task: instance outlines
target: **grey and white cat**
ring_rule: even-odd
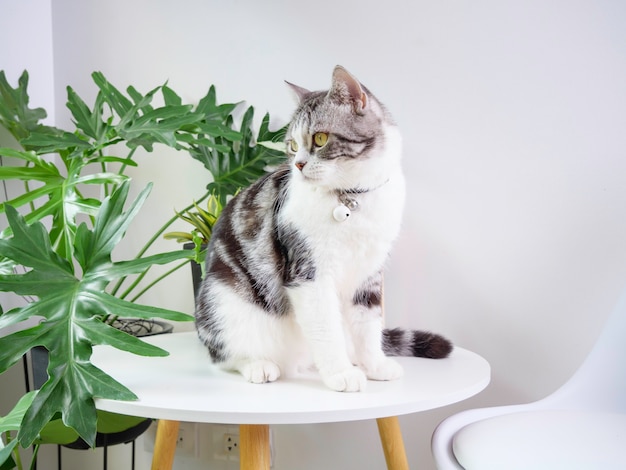
[[[388,355],[418,356],[435,358],[446,357],[453,347],[444,337],[420,331],[382,330],[382,269],[401,225],[405,188],[401,165],[401,137],[388,111],[370,92],[342,67],[338,66],[333,70],[331,90],[313,93],[291,84],[300,102],[287,131],[288,162],[238,194],[224,209],[214,229],[208,250],[206,272],[196,303],[196,327],[214,362],[223,368],[238,371],[248,380],[255,383],[270,382],[314,364],[327,387],[339,391],[364,390],[366,380],[393,380],[403,375],[402,367]]]

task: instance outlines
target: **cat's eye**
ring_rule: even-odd
[[[296,141],[295,140],[291,140],[289,146],[290,146],[290,150],[295,153],[296,152],[298,151],[298,145]]]
[[[327,143],[328,139],[328,134],[323,132],[319,132],[315,134],[314,134],[313,138],[314,144],[317,148],[322,147]]]

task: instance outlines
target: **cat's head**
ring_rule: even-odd
[[[400,139],[391,117],[382,104],[354,77],[340,65],[333,70],[331,89],[327,91],[312,92],[289,83],[300,101],[286,135],[287,149],[295,176],[315,185],[332,189],[367,188],[381,183],[387,176],[390,167],[397,163],[400,155]]]

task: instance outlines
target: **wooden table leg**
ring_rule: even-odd
[[[269,425],[240,425],[240,470],[270,470],[270,450]]]
[[[173,464],[180,423],[179,421],[159,420],[158,423],[153,455],[151,470],[171,470]]]
[[[397,416],[381,418],[377,419],[378,428],[388,470],[409,470],[402,434]]]

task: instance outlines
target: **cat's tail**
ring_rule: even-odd
[[[400,328],[384,329],[382,341],[384,354],[388,356],[405,356],[420,357],[438,359],[447,357],[453,349],[452,343],[441,335],[423,331],[415,330],[407,330]]]

